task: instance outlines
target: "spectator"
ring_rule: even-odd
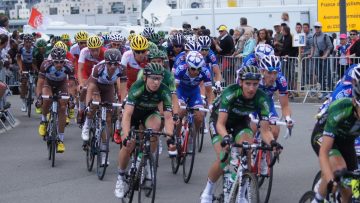
[[[297,34],[303,33],[302,32],[302,28],[303,30],[302,25],[302,24],[298,22],[296,24],[296,28],[295,29]]]
[[[283,37],[281,31],[281,23],[278,23],[274,25],[274,29],[275,33],[274,38],[274,43],[273,43],[275,55],[280,56],[280,54],[282,50],[281,51],[283,44],[282,39]]]
[[[303,47],[303,55],[306,56],[310,55],[311,54],[311,50],[313,42],[313,35],[310,31],[310,27],[308,23],[304,23],[303,26],[303,30],[305,34],[306,42],[305,47]]]
[[[310,55],[311,53],[312,46],[313,42],[313,35],[310,30],[310,26],[308,23],[304,23],[303,26],[303,32],[305,33],[305,37],[306,41],[305,42],[305,46],[301,48],[302,52],[302,57],[306,57]],[[310,63],[310,60],[305,60],[302,64],[303,71],[302,72],[302,84],[310,84],[310,81],[314,81],[313,76],[313,69]]]
[[[328,64],[327,58],[330,54],[330,53],[333,49],[332,41],[331,41],[330,37],[322,32],[322,26],[320,22],[316,22],[314,25],[315,30],[315,34],[313,36],[313,41],[310,57],[321,57],[319,58],[315,58],[314,61],[315,72],[318,78],[318,80],[322,88],[322,90],[330,90],[331,84],[330,68]],[[320,95],[319,94],[319,98],[324,96],[324,94]]]
[[[219,42],[215,45],[216,47],[216,49],[219,55],[229,56],[233,54],[232,53],[234,49],[234,43],[232,37],[228,34],[227,27],[224,25],[220,25],[217,30],[218,30],[220,35],[219,38]]]
[[[341,58],[338,60],[337,69],[337,74],[340,78],[343,75],[348,65],[348,61],[346,57],[347,52],[350,45],[347,41],[347,35],[345,34],[340,34],[340,44],[336,46],[335,51],[335,56]]]
[[[245,42],[243,50],[243,52],[235,56],[235,57],[244,58],[246,57],[253,52],[256,45],[256,41],[253,37],[252,31],[248,31],[250,30],[246,31],[245,30],[244,36]]]
[[[268,35],[268,33],[266,29],[260,29],[257,33],[257,45],[260,44],[267,44],[272,46],[271,40],[270,39]]]
[[[6,79],[5,74],[5,69],[3,68],[4,62],[8,60],[7,55],[1,55],[0,58],[0,70],[1,68],[0,79],[0,110],[3,110],[5,105],[5,98],[6,94],[5,93],[7,89],[7,85],[2,81],[5,81]],[[9,39],[8,34],[7,34],[4,33],[0,34],[0,52],[3,53],[3,51],[7,46]]]
[[[270,39],[272,46],[274,42],[273,34],[273,30],[269,29],[267,30],[268,34],[268,38]]]
[[[244,33],[244,29],[242,28],[237,28],[239,29],[235,29],[233,39],[234,39],[235,49],[235,50],[232,56],[235,56],[239,54],[243,51],[245,41],[241,40],[240,40]],[[244,39],[243,37],[242,39]]]
[[[285,23],[288,27],[290,25],[289,18],[289,14],[287,12],[283,12],[281,17],[282,21],[282,23]]]
[[[349,55],[351,56],[360,57],[360,38],[358,36],[358,32],[355,30],[351,30],[350,33],[351,44],[349,50]],[[353,63],[360,63],[360,61],[356,61]]]
[[[234,34],[234,29],[230,29],[229,32],[229,34],[232,38]]]
[[[286,77],[288,81],[288,86],[290,90],[294,90],[295,88],[295,83],[296,85],[294,78],[295,71],[295,67],[293,63],[292,62],[294,61],[288,62],[287,57],[296,57],[297,55],[297,50],[296,48],[292,46],[292,36],[290,32],[290,27],[286,26],[284,26],[282,32],[283,39],[282,37],[282,39],[283,45],[281,49],[280,56],[283,57],[284,57],[283,69]]]
[[[244,29],[244,33],[248,31],[250,31],[254,32],[254,28],[248,25],[247,24],[247,18],[243,17],[241,17],[240,20],[240,27],[238,28],[242,28]]]

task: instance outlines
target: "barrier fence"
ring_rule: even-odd
[[[313,58],[306,57],[302,58],[294,57],[281,57],[282,66],[281,69],[288,82],[288,88],[290,92],[303,93],[305,97],[304,102],[308,96],[315,97],[320,96],[324,93],[328,93],[333,91],[336,84],[343,75],[346,69],[351,65],[360,63],[360,57],[352,57],[348,58],[340,57],[332,57],[332,56],[324,59],[320,57],[311,57]],[[224,86],[227,86],[235,82],[236,74],[236,70],[241,67],[242,59],[240,58],[225,56],[219,56],[219,64],[224,80]]]

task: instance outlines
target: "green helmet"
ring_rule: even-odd
[[[144,75],[162,75],[163,77],[164,73],[164,67],[161,65],[157,63],[149,63],[145,66],[144,71]]]
[[[157,34],[159,35],[160,39],[164,39],[165,37],[165,32],[163,31],[158,31]]]
[[[260,71],[259,71],[258,67],[251,65],[249,65],[242,68],[238,71],[238,78],[241,80],[260,80],[262,76],[261,75]]]
[[[158,50],[158,49],[157,45],[150,41],[149,44],[149,46],[148,49],[150,53],[152,50]]]
[[[39,48],[42,47],[46,47],[48,43],[47,42],[46,40],[42,39],[38,39],[36,42],[35,46]]]
[[[152,33],[150,36],[150,41],[156,44],[158,44],[160,40],[160,35],[157,33]]]
[[[149,59],[159,58],[164,59],[168,58],[167,57],[166,53],[158,49],[154,50],[156,49],[152,50],[150,50],[148,56]]]

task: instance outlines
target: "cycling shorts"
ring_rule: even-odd
[[[183,88],[180,86],[178,86],[177,91],[177,95],[180,103],[187,103],[188,107],[203,107],[203,102],[201,96],[200,89],[199,87],[195,87],[192,89]]]

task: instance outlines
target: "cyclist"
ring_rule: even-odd
[[[42,111],[41,122],[39,126],[39,134],[42,138],[46,135],[47,119],[46,115],[49,113],[49,109],[51,105],[51,100],[47,99],[42,100],[40,97],[42,93],[42,95],[47,95],[51,96],[55,93],[60,92],[62,96],[68,94],[68,83],[70,87],[75,85],[74,70],[71,62],[66,59],[66,50],[59,48],[54,47],[51,53],[51,60],[45,60],[42,64],[39,73],[39,77],[37,85],[37,91],[39,100],[36,102],[40,105],[42,105]],[[58,119],[59,123],[58,129],[60,142],[58,142],[57,147],[57,152],[61,153],[65,151],[64,138],[65,118],[65,114],[68,102],[69,101],[61,100],[59,102]],[[67,83],[67,79],[69,80]]]
[[[168,55],[170,68],[173,68],[176,58],[177,55],[184,51],[185,39],[181,33],[177,33],[174,35],[169,37],[168,45],[167,49],[167,53]]]
[[[178,66],[175,71],[175,80],[177,87],[177,95],[180,103],[183,105],[187,104],[188,107],[203,107],[204,104],[200,92],[200,83],[203,82],[204,83],[207,99],[208,104],[212,104],[212,97],[211,76],[209,68],[207,67],[203,57],[199,52],[195,51],[190,51],[186,57],[186,63]],[[195,126],[198,130],[204,118],[203,112],[197,111],[195,113]],[[179,116],[182,118],[185,114],[187,110],[181,110]],[[178,124],[181,125],[181,123]]]
[[[105,46],[105,49],[110,42],[110,34],[106,32],[102,34],[101,37],[102,42],[103,46],[104,48]]]
[[[173,69],[176,70],[179,65],[187,63],[185,62],[186,60],[187,54],[191,51],[195,51],[200,52],[201,50],[201,45],[196,41],[190,41],[185,44],[185,51],[184,51],[177,55],[175,60]]]
[[[222,170],[220,167],[220,159],[221,145],[226,146],[233,140],[237,143],[241,143],[244,141],[251,143],[253,142],[253,133],[249,125],[249,114],[256,111],[259,111],[260,129],[263,141],[270,145],[277,148],[282,148],[275,140],[269,128],[270,105],[268,96],[263,91],[258,88],[261,77],[260,72],[256,66],[244,66],[238,73],[238,84],[233,84],[224,89],[220,97],[215,100],[213,104],[214,105],[212,113],[210,117],[210,132],[212,137],[212,141],[216,154],[216,159],[209,170],[207,184],[201,196],[201,203],[211,203],[215,187],[215,183],[222,174]],[[233,132],[229,131],[233,128]],[[228,134],[232,133],[232,137]]]
[[[198,39],[198,41],[201,47],[201,51],[200,52],[203,56],[207,65],[210,67],[210,72],[211,70],[213,80],[216,88],[217,88],[217,90],[221,91],[222,87],[221,86],[221,82],[222,78],[220,70],[215,53],[210,49],[211,45],[211,40],[209,36],[200,36]]]
[[[108,48],[115,48],[120,50],[121,54],[124,54],[126,51],[126,49],[124,45],[125,38],[119,33],[116,32],[111,34],[109,40],[110,38],[110,44],[107,45],[109,45]]]
[[[78,70],[78,61],[81,50],[87,46],[88,33],[84,31],[80,31],[76,33],[74,38],[76,43],[72,45],[70,49],[70,53],[74,56],[74,61],[73,63],[75,68],[75,72],[76,74]],[[76,79],[77,77],[77,75],[75,74]]]
[[[135,35],[131,40],[130,44],[131,50],[125,52],[123,56],[122,57],[121,64],[126,68],[128,80],[127,81],[127,89],[130,89],[131,85],[136,81],[137,77],[138,71],[146,66],[147,62],[147,50],[149,46],[148,40],[144,37],[140,35]],[[123,97],[127,94],[126,93],[122,93],[124,94],[121,94],[121,98],[125,98]],[[126,90],[125,87],[124,90]]]
[[[254,53],[249,54],[248,56],[244,58],[242,63],[241,67],[244,67],[250,65],[258,66],[261,59],[265,56],[274,55],[274,50],[272,46],[267,44],[258,44],[255,48],[255,49]]]
[[[32,64],[33,70],[37,70],[38,71],[40,69],[41,65],[45,58],[47,42],[43,39],[42,40],[41,38],[36,41],[35,46],[33,53],[33,59]],[[41,114],[41,108],[35,108],[36,113]],[[41,93],[37,93],[35,94],[39,94]]]
[[[125,107],[121,124],[122,124],[122,134],[123,146],[120,151],[118,160],[119,162],[119,172],[114,193],[116,197],[123,198],[129,186],[125,180],[125,172],[131,153],[135,146],[134,140],[128,138],[131,126],[138,128],[141,124],[146,128],[150,128],[156,131],[160,131],[161,121],[157,108],[159,103],[163,103],[165,126],[165,132],[168,134],[172,134],[174,126],[172,116],[171,93],[168,87],[161,83],[164,75],[164,67],[159,64],[154,63],[150,63],[145,66],[144,73],[145,76],[143,80],[137,80],[132,86],[129,91]],[[171,135],[167,142],[168,146],[168,150],[175,150],[174,139]],[[157,143],[157,138],[151,138],[151,150],[153,154],[156,153]]]
[[[263,76],[259,84],[259,88],[265,92],[269,96],[270,100],[270,120],[279,120],[279,117],[276,111],[274,103],[273,96],[274,92],[279,92],[279,99],[281,107],[282,115],[285,119],[288,124],[288,127],[292,127],[293,123],[291,117],[291,110],[289,104],[289,99],[287,95],[288,94],[287,81],[281,72],[281,64],[280,60],[277,56],[271,55],[267,56],[267,55],[262,58],[260,62],[260,66],[261,72]],[[271,126],[271,130],[273,134],[275,139],[277,140],[280,131],[280,127],[275,125],[276,126]]]
[[[117,84],[117,88],[120,89],[119,83],[116,82],[119,80],[126,80],[125,72],[122,67],[120,63],[121,59],[121,52],[117,49],[109,49],[105,51],[104,57],[105,59],[96,65],[94,67],[91,75],[88,81],[88,84],[86,98],[86,103],[90,105],[91,108],[89,110],[85,121],[82,130],[82,138],[85,143],[89,140],[89,130],[94,114],[94,110],[90,103],[92,100],[96,101],[100,101],[114,103],[114,95],[115,89],[114,85]],[[107,127],[109,128],[109,132],[111,132],[111,118],[112,113],[109,111],[107,114]],[[102,160],[105,161],[105,157],[104,156]],[[105,145],[101,145],[102,148]]]
[[[354,81],[352,89],[352,98],[345,98],[339,99],[331,103],[327,111],[319,120],[315,126],[312,136],[312,146],[319,158],[322,175],[320,185],[313,202],[322,202],[326,195],[328,183],[334,183],[334,171],[344,169],[352,171],[357,169],[357,163],[356,152],[354,146],[354,141],[360,132],[359,119],[360,121],[360,85],[358,81]],[[351,195],[351,190],[342,188],[341,193],[342,202],[349,202]]]
[[[125,47],[127,51],[131,50],[130,43],[133,37],[137,36],[136,35],[135,33],[133,33],[129,34],[129,35],[126,42],[125,43]]]
[[[25,97],[27,93],[28,90],[27,83],[28,80],[27,75],[21,73],[24,71],[33,71],[32,63],[33,61],[33,54],[34,50],[33,41],[33,36],[30,34],[24,34],[23,39],[23,44],[20,44],[19,47],[17,55],[17,62],[21,76],[20,93],[20,99],[21,97],[23,103],[21,109],[22,113],[27,111],[26,101]]]
[[[67,33],[61,35],[61,40],[65,45],[66,43],[67,48],[67,51],[69,51],[71,46],[72,46],[72,45],[69,34],[65,34]]]
[[[63,42],[61,41],[59,41],[55,43],[54,47],[61,48],[65,49],[66,51],[66,59],[72,62],[72,64],[75,59],[73,55],[68,51],[67,52],[68,48],[67,45]],[[50,56],[49,54],[48,59],[51,59],[51,55]]]
[[[104,60],[104,53],[106,49],[102,47],[102,43],[100,38],[99,37],[94,35],[87,38],[87,47],[83,48],[80,52],[78,63],[78,73],[77,71],[79,85],[78,87],[78,91],[80,91],[79,105],[79,109],[77,121],[78,123],[82,123],[83,119],[83,114],[86,104],[85,106],[86,93],[87,79],[90,77],[93,66],[97,64],[101,61]]]

